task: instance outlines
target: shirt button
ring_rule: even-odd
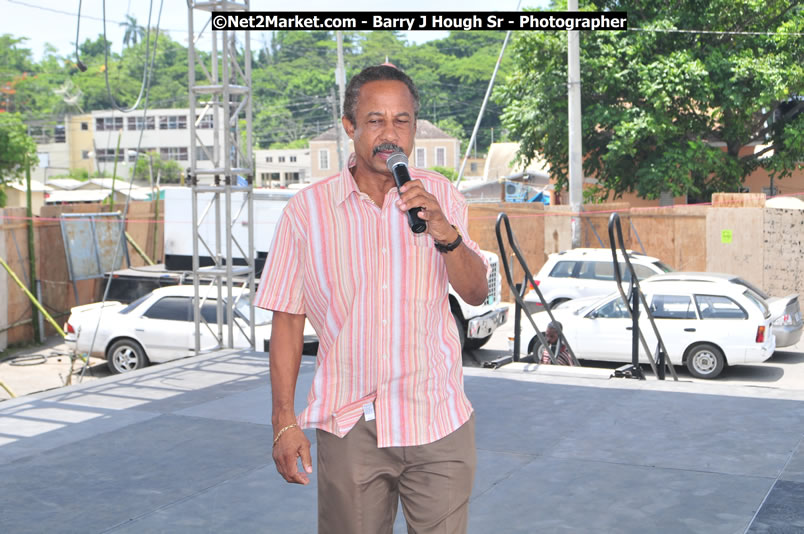
[[[382,289],[387,289],[387,284],[383,284],[382,287]]]
[[[387,320],[382,320],[382,324],[385,325],[387,325]]]
[[[383,359],[387,359],[388,357],[388,355],[387,354],[383,354],[382,357]]]

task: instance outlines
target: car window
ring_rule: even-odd
[[[217,300],[208,300],[202,304],[201,309],[201,315],[204,320],[210,325],[217,324],[218,319],[217,306]],[[225,318],[224,323],[229,323]],[[228,316],[224,316],[228,319]]]
[[[764,299],[759,295],[750,289],[746,289],[743,293],[751,302],[755,304],[762,314],[764,318],[769,318],[771,314],[769,309]]]
[[[594,317],[599,318],[626,318],[630,317],[628,310],[621,297],[618,297],[598,308],[593,312]]]
[[[734,277],[736,278],[731,279],[732,282],[743,286],[749,289],[755,293],[760,297],[765,300],[769,299],[770,296],[759,288],[749,282],[748,281],[738,277]]]
[[[567,278],[572,277],[572,274],[577,262],[571,261],[560,261],[554,266],[549,275],[550,277],[559,278]]]
[[[747,313],[739,304],[730,298],[725,296],[709,295],[695,295],[695,300],[699,314],[702,319],[747,319]]]
[[[644,265],[632,263],[637,276],[637,279],[641,281],[642,280],[650,277],[656,274],[652,269]]]
[[[149,293],[137,299],[129,304],[124,308],[117,313],[123,314],[127,314],[137,307],[150,297],[152,295]]]
[[[191,306],[191,298],[185,297],[168,296],[159,300],[150,307],[142,316],[154,319],[184,321],[188,321],[192,319],[190,312]]]
[[[651,312],[654,318],[669,319],[696,319],[696,314],[690,297],[686,295],[654,295],[653,299],[650,306]]]

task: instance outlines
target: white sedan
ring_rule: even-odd
[[[144,367],[151,363],[158,363],[195,355],[195,328],[193,308],[193,287],[186,285],[159,288],[127,305],[117,302],[95,303],[72,308],[70,317],[65,325],[66,339],[69,346],[78,353],[107,359],[108,366],[112,373],[120,373]],[[236,289],[233,293],[235,308],[234,347],[245,348],[250,346],[247,336],[250,332],[248,320],[250,302],[247,290]],[[219,348],[213,331],[217,330],[217,289],[213,288],[201,307],[201,316],[207,321],[201,325],[201,351],[207,351]],[[270,337],[272,312],[255,307],[255,333],[258,350],[262,350],[262,340]],[[210,290],[210,286],[201,286],[201,298]],[[229,332],[224,321],[224,340]]]
[[[656,282],[642,286],[646,298],[673,365],[685,365],[691,374],[698,378],[715,378],[729,365],[760,363],[770,358],[775,349],[775,338],[771,331],[771,314],[763,299],[748,288],[733,284],[715,284],[703,282]],[[554,317],[563,324],[563,332],[578,359],[631,362],[632,321],[620,295],[616,293],[600,298],[577,299],[563,304],[553,310]],[[522,330],[522,357],[541,345],[529,321],[524,320]],[[639,324],[649,347],[653,353],[658,343],[646,315],[641,312]],[[540,312],[532,316],[538,328],[543,331],[550,320],[546,312]],[[640,361],[647,364],[647,359],[640,342]]]

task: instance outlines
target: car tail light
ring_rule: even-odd
[[[66,322],[64,326],[64,330],[66,333],[75,334],[75,330],[73,326],[68,322]]]
[[[774,322],[773,324],[777,326],[788,326],[794,324],[794,322],[792,319],[792,315],[790,314],[785,314],[782,316],[778,317]]]
[[[765,326],[760,326],[757,328],[756,341],[758,343],[763,343],[765,340]]]
[[[529,283],[529,290],[531,290],[531,291],[535,289],[533,283]],[[534,280],[536,286],[538,286],[540,285],[540,281],[538,280]]]

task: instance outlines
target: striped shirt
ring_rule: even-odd
[[[307,406],[297,418],[302,428],[317,428],[343,437],[363,415],[364,406],[373,402],[376,415],[379,447],[423,445],[445,437],[467,421],[473,410],[463,390],[462,358],[457,328],[449,309],[447,268],[429,233],[412,234],[405,214],[397,208],[398,192],[394,187],[387,193],[381,207],[360,191],[347,167],[341,173],[304,188],[290,199],[279,221],[263,271],[255,303],[258,307],[296,314],[305,314],[319,336],[317,363]],[[435,196],[448,220],[457,226],[467,246],[479,254],[479,247],[467,237],[467,208],[463,197],[447,179],[436,173],[410,168],[412,179],[421,179],[426,190]]]

